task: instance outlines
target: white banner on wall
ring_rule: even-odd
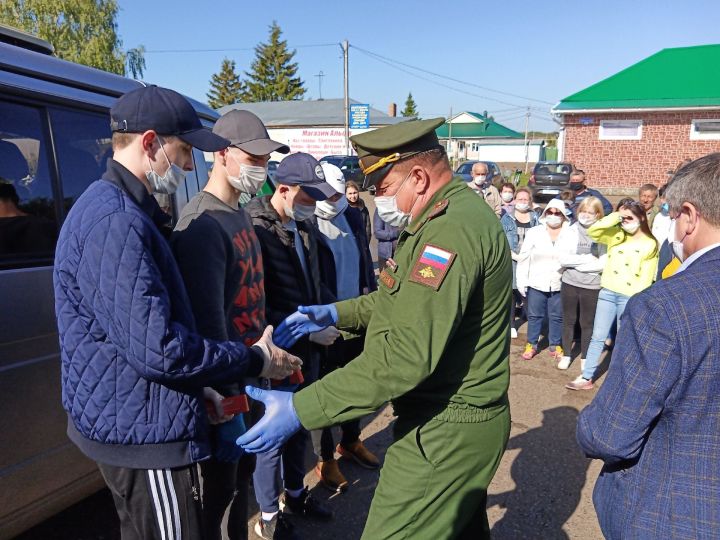
[[[318,159],[328,155],[345,155],[347,151],[344,136],[344,128],[308,128],[286,129],[268,129],[271,139],[288,145],[292,153],[297,152],[306,152]],[[371,130],[369,129],[354,129],[349,131],[351,136]],[[273,159],[282,159],[282,155],[274,154]]]

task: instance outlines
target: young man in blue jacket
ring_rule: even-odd
[[[273,346],[270,326],[250,349],[240,342],[208,340],[197,333],[187,292],[164,234],[168,220],[151,193],[172,194],[192,167],[192,146],[209,152],[227,147],[229,142],[205,129],[189,102],[174,91],[150,85],[124,94],[111,109],[113,156],[103,177],[91,185],[72,207],[61,230],[55,259],[54,286],[62,365],[62,400],[69,417],[68,436],[86,456],[96,461],[114,499],[120,519],[122,539],[202,538],[196,463],[209,457],[210,449],[203,387],[256,375],[283,377],[300,367],[300,360]]]

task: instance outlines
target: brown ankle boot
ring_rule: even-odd
[[[340,471],[337,461],[334,459],[324,461],[319,461],[315,468],[315,471],[324,486],[332,491],[342,492],[346,490],[348,486],[348,482]]]
[[[380,467],[380,463],[377,457],[365,447],[362,441],[358,440],[346,446],[337,445],[336,451],[342,455],[343,457],[351,459],[361,466],[368,469],[377,469]]]

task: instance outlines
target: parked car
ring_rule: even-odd
[[[0,408],[3,418],[0,433],[0,538],[10,538],[100,489],[104,485],[96,464],[84,456],[66,436],[67,416],[61,404],[59,344],[55,315],[52,277],[55,242],[60,225],[81,193],[104,172],[107,160],[112,154],[109,110],[119,96],[143,85],[138,81],[55,58],[49,43],[0,25],[0,177],[17,191],[19,209],[38,224],[38,233],[28,237],[24,245],[0,248]],[[194,171],[189,171],[173,196],[157,196],[161,206],[176,217],[186,202],[208,183],[208,168],[202,151],[193,150]],[[211,128],[219,114],[199,102],[190,99],[204,126]]]
[[[362,187],[364,176],[357,156],[335,155],[327,155],[318,161],[333,164],[342,170],[344,177],[346,181],[353,181]]]
[[[492,182],[496,184],[502,181],[503,176],[497,163],[490,161],[482,161],[475,160],[471,161],[466,161],[459,165],[455,172],[456,175],[462,177],[464,181],[468,182],[472,181],[472,168],[474,164],[482,162],[488,166],[488,172],[492,174]]]
[[[569,188],[570,176],[574,169],[573,164],[568,162],[543,161],[536,163],[527,185],[533,190],[533,195],[536,200],[549,200],[556,197],[565,189]]]
[[[279,164],[279,162],[274,160],[270,160],[269,162],[268,160],[268,175],[269,179],[274,181],[275,173]]]

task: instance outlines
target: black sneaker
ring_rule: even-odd
[[[297,515],[326,521],[332,519],[333,515],[332,511],[319,501],[312,497],[306,486],[298,497],[291,497],[287,491],[284,492],[283,512],[293,515]]]
[[[294,533],[292,524],[284,517],[282,512],[278,512],[271,520],[267,521],[261,518],[255,523],[254,530],[255,534],[262,539],[271,540],[299,540],[299,536]]]

